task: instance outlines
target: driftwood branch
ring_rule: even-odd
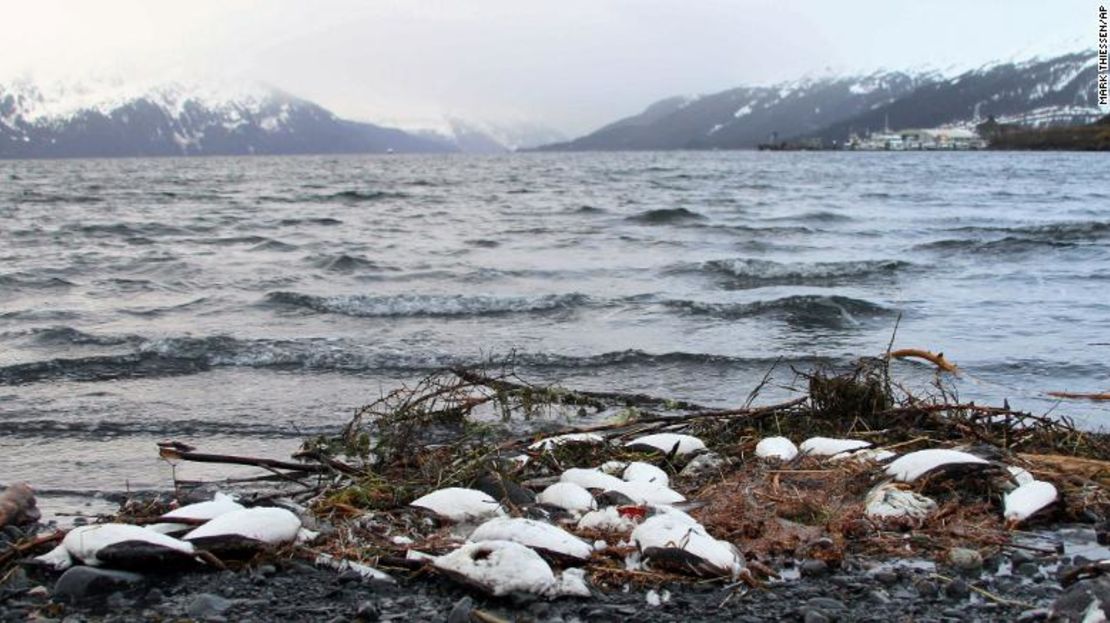
[[[316,473],[328,471],[332,468],[328,465],[316,463],[299,463],[265,458],[183,451],[159,444],[159,453],[162,458],[169,460],[180,460],[192,462],[228,464],[251,466],[263,468],[282,469],[294,472],[305,472]]]

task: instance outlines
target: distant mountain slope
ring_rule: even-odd
[[[828,141],[845,139],[851,131],[881,130],[887,122],[892,129],[911,128],[929,128],[947,124],[971,124],[992,116],[1004,123],[1017,123],[1034,126],[1090,124],[1101,115],[1097,107],[1096,80],[1097,60],[1094,53],[1075,53],[1047,60],[1000,64],[964,73],[951,79],[934,81],[923,85],[905,97],[831,125],[819,131],[805,134]]]
[[[707,96],[684,98],[671,98],[655,103],[639,115],[620,120],[584,137],[569,142],[543,147],[552,150],[688,149],[743,148],[767,141],[772,131],[784,136],[808,133],[897,99],[915,88],[922,78],[895,72],[856,78],[831,78],[801,81],[768,87],[742,87]]]
[[[254,88],[228,93],[217,93],[178,84],[167,84],[135,92],[113,89],[54,86],[47,90],[27,81],[0,87],[0,158],[110,157],[133,156],[278,154],[418,152],[455,151],[453,147],[442,142],[414,136],[400,130],[344,120],[316,104],[273,89]]]
[[[888,121],[891,128],[934,127],[945,124],[971,124],[992,114],[1007,122],[1052,123],[1087,123],[1098,117],[1095,105],[1095,54],[1078,52],[1049,60],[998,64],[950,78],[931,73],[879,72],[868,76],[800,80],[769,87],[742,87],[706,96],[664,99],[639,114],[617,121],[579,139],[543,146],[543,150],[749,149],[774,137],[778,140],[813,138],[826,141],[843,140],[851,133],[881,130]]]

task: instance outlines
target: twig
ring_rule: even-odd
[[[1026,609],[1030,609],[1035,606],[1029,603],[1005,598],[986,590],[968,583],[968,588],[993,601],[999,604],[1020,607]],[[929,576],[932,578],[948,583],[954,582],[953,578],[934,573]]]

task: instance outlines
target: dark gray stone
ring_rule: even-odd
[[[821,560],[814,559],[810,559],[802,562],[799,566],[799,572],[804,577],[819,577],[827,574],[829,570],[827,563]]]
[[[1085,620],[1094,601],[1098,601],[1105,617],[1110,618],[1110,576],[1103,576],[1078,582],[1070,587],[1053,602],[1051,620],[1069,623],[1078,623]],[[1094,616],[1091,620],[1098,620]]]
[[[970,594],[970,589],[968,584],[964,579],[956,578],[945,586],[944,591],[945,595],[952,599],[960,600],[967,599]]]
[[[832,614],[840,612],[846,609],[845,604],[839,600],[827,597],[816,597],[808,600],[805,605],[805,609],[822,611],[821,612],[827,614]]]
[[[1024,562],[1016,567],[1014,570],[1016,574],[1027,577],[1031,577],[1037,574],[1041,568],[1035,562]]]
[[[221,615],[230,608],[234,602],[218,595],[210,593],[201,593],[194,596],[190,599],[186,608],[186,613],[191,617],[199,619],[204,619]]]
[[[144,580],[143,576],[136,573],[96,568],[85,566],[78,566],[69,568],[55,583],[53,594],[57,598],[64,601],[78,602],[104,599],[111,593],[136,587],[142,584]]]
[[[831,619],[821,612],[813,610],[805,610],[803,616],[804,623],[830,623]]]
[[[914,584],[918,594],[922,597],[930,598],[938,596],[939,588],[936,583],[929,580],[922,580]]]
[[[473,609],[473,599],[468,596],[460,599],[455,603],[447,618],[447,623],[468,623],[471,618],[471,612]]]
[[[890,586],[898,583],[900,579],[898,574],[891,571],[881,571],[874,574],[875,580],[884,585]]]
[[[359,621],[372,622],[380,620],[381,616],[380,610],[374,602],[368,601],[364,601],[358,604],[356,612],[355,619]],[[449,616],[449,623],[451,620]]]

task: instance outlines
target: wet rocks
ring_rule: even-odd
[[[192,597],[188,602],[185,611],[190,617],[197,619],[202,619],[214,616],[219,616],[232,607],[234,602],[218,595],[210,593],[200,593]]]
[[[54,597],[59,600],[74,602],[101,600],[114,592],[135,588],[144,582],[144,577],[137,573],[84,566],[78,566],[67,569],[56,581],[53,592]]]

